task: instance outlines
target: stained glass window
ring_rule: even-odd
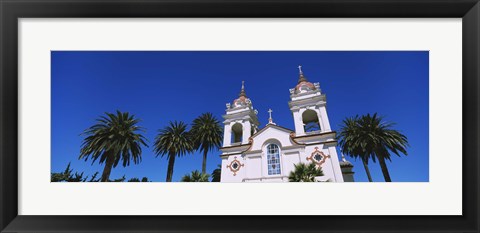
[[[267,147],[267,155],[268,171],[268,175],[272,175],[281,174],[280,165],[280,161],[279,148],[277,145],[273,144],[269,144]]]

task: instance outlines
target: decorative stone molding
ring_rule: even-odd
[[[234,160],[229,164],[231,165],[227,165],[227,169],[228,168],[232,171],[234,176],[236,176],[236,173],[241,169],[239,168],[244,167],[244,163],[243,165],[238,159],[237,161],[237,157],[234,157]]]
[[[306,158],[306,159],[311,161],[317,165],[318,166],[322,165],[327,160],[325,159],[330,158],[330,155],[326,155],[321,151],[318,150],[318,147],[313,148],[315,149],[311,154],[311,155]]]
[[[250,151],[251,151],[253,144],[254,141],[252,137],[248,137],[250,138],[248,140],[250,145],[246,151],[243,152]]]

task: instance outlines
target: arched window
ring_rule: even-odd
[[[267,147],[267,157],[268,171],[268,175],[274,175],[281,174],[280,161],[279,147],[275,144],[269,144]]]
[[[242,141],[242,134],[243,128],[241,124],[239,123],[235,123],[232,127],[231,133],[232,131],[231,139],[232,139],[231,143],[241,143]]]
[[[317,114],[314,110],[309,110],[311,109],[307,110],[302,114],[302,118],[304,126],[304,130],[306,133],[309,132],[320,132],[321,128],[320,127],[319,120]]]

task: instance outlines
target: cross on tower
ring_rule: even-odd
[[[268,110],[269,116],[269,123],[267,124],[274,124],[275,126],[275,123],[273,123],[272,114],[273,111],[270,109]]]
[[[303,67],[300,65],[298,67],[300,75],[301,74],[303,74],[303,72],[301,68]]]

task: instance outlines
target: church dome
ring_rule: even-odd
[[[233,106],[235,107],[239,107],[246,106],[250,103],[250,99],[245,96],[240,96],[240,97],[234,100],[233,102]]]
[[[241,107],[250,105],[251,103],[250,99],[246,96],[246,94],[244,86],[244,81],[242,81],[242,86],[241,91],[238,98],[234,100],[233,101],[233,107]]]
[[[303,77],[303,74],[302,74],[299,79],[299,82],[298,83],[295,88],[296,93],[302,93],[314,90],[316,90],[315,86],[311,83],[307,81],[306,80],[307,79]],[[303,78],[305,81],[300,81]]]
[[[307,79],[304,75],[301,69],[301,66],[299,66],[299,73],[300,71],[298,83],[295,88],[295,94],[303,93],[311,91],[316,90],[316,89],[315,85],[310,82],[309,83]]]

